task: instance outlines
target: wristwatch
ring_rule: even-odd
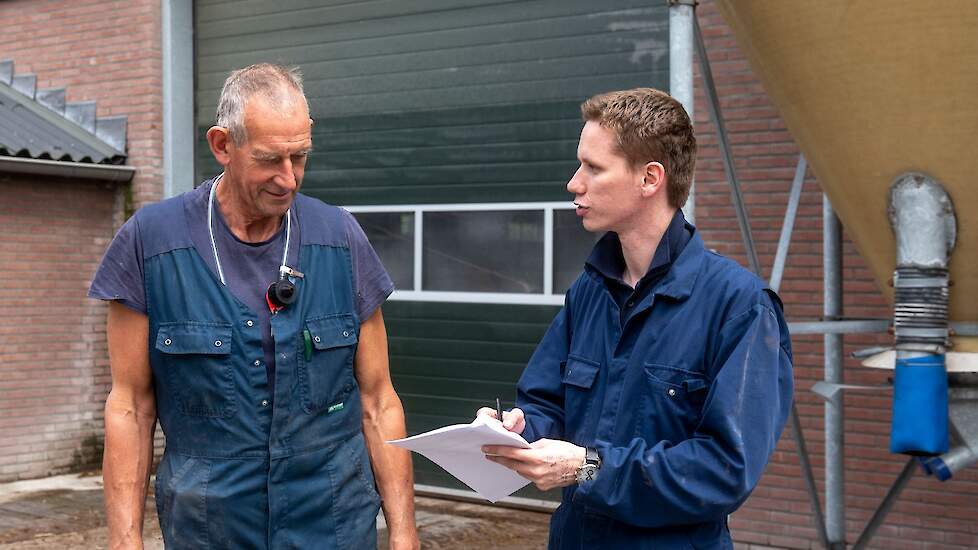
[[[596,449],[592,447],[586,447],[585,462],[576,470],[576,478],[578,483],[595,480],[601,465],[601,459]]]

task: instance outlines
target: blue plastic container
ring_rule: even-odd
[[[904,453],[919,456],[932,456],[947,452],[949,444],[948,431],[948,379],[943,355],[929,355],[915,358],[898,358],[896,362],[890,449],[894,453]]]

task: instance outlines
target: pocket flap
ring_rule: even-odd
[[[563,383],[583,388],[590,389],[593,384],[599,370],[600,364],[592,361],[574,357],[569,357],[567,361],[563,377]]]
[[[232,328],[230,324],[222,323],[188,322],[177,322],[173,323],[160,323],[156,341],[156,349],[165,353],[174,354],[197,354],[226,355],[231,353],[232,335]]]
[[[312,339],[313,346],[319,350],[352,345],[358,342],[358,338],[353,314],[340,314],[325,317],[307,320],[306,325]]]
[[[680,368],[672,366],[654,363],[645,363],[645,369],[648,375],[654,379],[667,385],[683,389],[687,392],[693,392],[701,390],[707,387],[707,383],[705,379],[701,374],[693,372]]]

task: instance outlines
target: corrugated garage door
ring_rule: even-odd
[[[543,260],[544,213],[532,205],[540,201],[569,201],[564,185],[575,169],[580,101],[597,92],[636,86],[668,87],[668,13],[664,3],[644,0],[556,1],[429,0],[339,1],[286,0],[278,1],[195,1],[197,133],[201,137],[211,124],[219,88],[229,71],[262,60],[302,66],[315,125],[314,147],[303,191],[333,204],[388,207],[356,213],[401,289],[422,292],[385,304],[394,381],[406,407],[409,433],[469,420],[476,409],[499,395],[512,404],[515,381],[558,307],[546,298],[490,304],[424,300],[427,291],[526,293],[529,297],[561,294],[572,279],[592,241],[566,211],[554,211],[552,260]],[[412,204],[529,203],[519,212],[425,212],[423,224]],[[418,483],[460,487],[454,479],[421,458],[415,459]],[[199,179],[215,173],[216,167],[201,139],[197,165]],[[422,226],[425,241],[418,250],[411,246]],[[528,489],[522,496],[540,496]]]

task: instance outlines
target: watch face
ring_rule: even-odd
[[[596,465],[590,464],[586,464],[579,469],[578,478],[579,482],[589,481],[593,481],[596,477],[597,471],[598,469]]]

